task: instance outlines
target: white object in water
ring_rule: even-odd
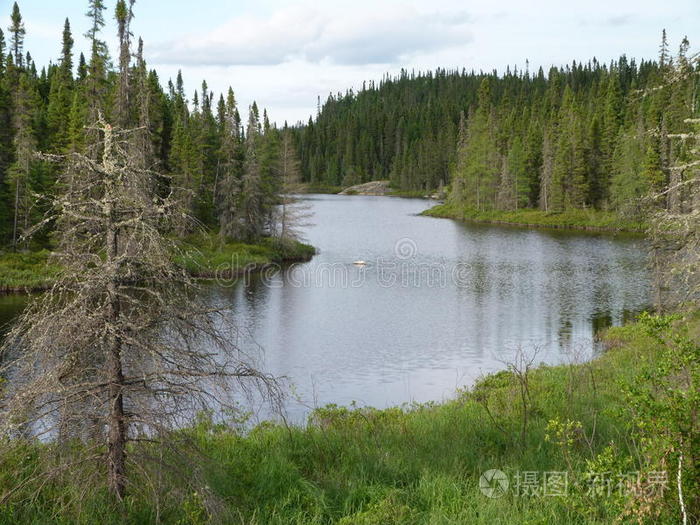
[[[353,265],[358,266],[365,266],[367,263],[365,261],[361,260],[358,260],[353,262]]]

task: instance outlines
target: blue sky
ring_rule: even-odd
[[[656,56],[662,27],[666,28],[674,51],[683,35],[689,36],[693,50],[700,48],[700,0],[669,0],[664,2],[643,0],[591,0],[584,2],[553,0],[446,0],[412,1],[398,0],[254,1],[210,0],[196,2],[181,0],[136,0],[133,33],[144,38],[147,60],[165,82],[181,68],[190,93],[206,79],[211,89],[220,92],[232,86],[242,107],[256,99],[276,122],[306,120],[315,110],[317,97],[361,86],[363,80],[379,80],[385,72],[396,73],[402,68],[432,69],[436,67],[502,70],[508,65],[522,67],[528,58],[531,69],[595,58],[606,62],[623,54],[644,59]],[[19,4],[27,27],[26,48],[40,65],[57,58],[60,48],[60,36],[65,16],[70,18],[78,51],[87,47],[81,35],[87,30],[86,0],[19,0]],[[113,12],[115,0],[105,0],[109,13],[105,36],[115,50]],[[3,30],[8,26],[12,1],[0,0],[0,13]]]

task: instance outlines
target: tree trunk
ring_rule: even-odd
[[[20,194],[19,185],[20,184],[19,179],[16,182],[15,202],[14,211],[13,238],[13,251],[16,251],[17,243],[18,214],[19,202],[19,192]]]
[[[673,214],[677,214],[681,213],[681,191],[680,186],[682,182],[682,173],[679,169],[675,169],[671,169],[670,177],[668,199],[668,209]]]
[[[108,483],[110,491],[121,501],[125,494],[126,433],[124,419],[123,391],[124,383],[121,350],[121,343],[115,335],[108,336],[107,375],[109,383],[108,396],[109,407],[108,422]],[[120,306],[116,291],[118,278],[116,264],[114,260],[117,254],[117,246],[118,238],[117,233],[112,224],[111,205],[107,205],[109,228],[107,235],[107,249],[108,257],[112,262],[110,268],[112,275],[108,286],[109,306],[107,315],[111,324],[118,323]]]
[[[120,501],[124,498],[126,478],[126,428],[124,418],[124,408],[123,397],[124,381],[121,350],[121,342],[116,335],[108,335],[107,340],[106,372],[109,384],[108,391],[108,397],[109,409],[107,418],[108,426],[108,484],[110,492]],[[105,218],[107,223],[106,242],[106,248],[109,277],[107,288],[108,300],[108,324],[114,327],[119,322],[120,306],[117,291],[119,275],[117,258],[118,254],[118,231],[114,219],[111,189],[113,184],[109,181],[105,194]],[[107,128],[105,135],[105,148],[103,166],[108,177],[113,175],[114,171],[112,164],[108,160],[111,154],[112,139],[111,129]]]
[[[122,500],[125,494],[126,434],[124,420],[123,394],[122,390],[124,380],[121,359],[121,346],[117,338],[111,338],[107,365],[108,369],[109,387],[108,396],[109,400],[108,433],[108,457],[109,461],[108,482],[110,491],[117,499]]]

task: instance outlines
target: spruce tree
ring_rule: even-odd
[[[257,104],[254,102],[249,109],[249,116],[245,139],[245,157],[243,174],[241,186],[241,196],[237,220],[240,224],[241,232],[240,237],[245,240],[252,241],[258,239],[263,235],[268,214],[266,208],[264,185],[260,154],[262,136],[262,132]]]
[[[50,90],[48,97],[47,116],[47,125],[49,137],[50,151],[57,153],[63,153],[67,151],[70,143],[70,115],[73,97],[72,58],[73,40],[68,19],[65,19],[60,64],[51,77]]]
[[[107,82],[106,73],[107,75],[108,52],[106,43],[100,39],[100,33],[105,24],[104,17],[105,6],[102,0],[89,0],[89,8],[86,15],[90,20],[90,27],[85,36],[90,40],[90,59],[87,66],[87,73],[85,90],[84,94],[87,100],[87,117],[89,122],[97,122],[100,113],[104,113],[104,101]],[[96,156],[97,150],[93,147],[99,141],[95,132],[91,131],[87,139],[88,145],[92,151],[90,153]]]
[[[33,126],[36,118],[36,109],[38,105],[38,94],[28,73],[22,71],[20,75],[16,95],[14,99],[13,118],[15,159],[9,170],[9,182],[14,196],[13,207],[12,246],[16,250],[22,231],[27,231],[31,223],[31,216],[33,198],[31,175],[35,163],[34,159],[37,147]]]
[[[117,123],[123,127],[127,127],[130,123],[130,100],[130,73],[131,49],[131,39],[130,24],[133,17],[132,7],[135,0],[130,0],[130,4],[128,8],[125,0],[118,0],[115,10],[115,18],[117,22],[117,26],[119,43],[119,77],[118,90],[116,99],[115,118]]]
[[[9,27],[10,37],[10,42],[14,64],[21,69],[24,65],[24,58],[23,54],[24,40],[26,32],[18,4],[14,2],[11,17],[11,26]]]
[[[241,141],[241,124],[233,89],[229,87],[226,100],[221,106],[220,114],[221,146],[218,154],[219,158],[217,173],[217,181],[215,185],[214,192],[219,224],[220,234],[223,239],[237,236],[240,232],[238,209],[241,198],[241,192],[243,161],[243,145]]]

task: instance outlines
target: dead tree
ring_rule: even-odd
[[[280,177],[282,181],[282,191],[280,197],[280,202],[275,214],[275,235],[283,242],[298,240],[302,237],[301,229],[309,224],[309,220],[311,216],[310,207],[299,199],[299,194],[304,193],[304,186],[302,182],[300,163],[297,157],[290,132],[285,130],[283,134],[280,146]]]
[[[660,309],[672,309],[683,304],[697,304],[700,299],[700,118],[697,118],[699,94],[696,86],[683,129],[663,137],[678,144],[680,153],[669,169],[669,181],[665,188],[652,194],[650,198],[651,205],[650,226],[647,232],[651,242],[652,254],[652,268],[654,280],[656,306]],[[688,58],[680,56],[677,64],[670,66],[664,84],[657,89],[665,89],[689,81],[698,86],[700,73],[700,53]]]
[[[175,200],[154,196],[149,182],[152,176],[133,155],[133,131],[118,131],[101,119],[93,130],[102,137],[100,161],[76,154],[60,159],[66,167],[63,193],[56,198],[53,206],[59,241],[56,256],[65,270],[49,291],[35,300],[20,317],[2,345],[5,361],[0,372],[10,380],[2,396],[0,422],[11,442],[21,443],[26,433],[56,443],[81,441],[81,455],[98,457],[110,491],[118,501],[126,495],[131,467],[143,468],[132,456],[138,449],[129,442],[167,443],[172,431],[192,421],[200,411],[222,409],[229,401],[233,387],[260,387],[265,394],[279,400],[280,392],[276,382],[253,367],[252,360],[232,347],[220,312],[197,301],[197,287],[187,274],[171,262],[176,246],[161,232],[172,231],[173,222],[187,220]]]

